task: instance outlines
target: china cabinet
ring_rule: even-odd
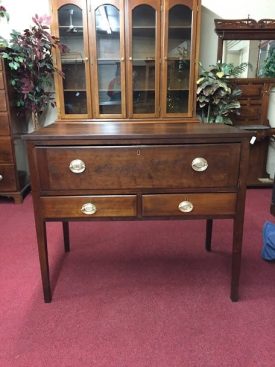
[[[197,73],[198,43],[200,8],[199,0],[107,0],[73,0],[69,2],[64,0],[52,0],[53,32],[67,48],[63,54],[56,53],[56,64],[64,72],[64,78],[56,76],[57,105],[60,119],[174,119],[195,119],[196,111],[194,81]]]
[[[13,98],[8,83],[8,77],[4,62],[0,56],[0,196],[13,198],[15,203],[21,203],[25,194],[29,187],[28,178],[27,159],[26,154],[25,145],[21,137],[26,130],[27,126],[25,120],[19,120],[12,105]]]

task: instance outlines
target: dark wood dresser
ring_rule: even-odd
[[[273,216],[275,216],[275,176],[274,179],[272,191],[272,200],[270,208],[270,211]]]
[[[206,250],[211,251],[212,219],[234,219],[233,231],[231,295],[232,302],[239,300],[238,289],[240,271],[247,171],[248,167],[250,133],[235,128],[222,125],[210,125],[197,123],[133,122],[113,123],[72,123],[59,122],[26,136],[27,141],[39,254],[45,302],[50,302],[52,298],[47,250],[46,221],[63,221],[65,251],[69,251],[69,220],[101,220],[206,219]]]
[[[22,134],[27,133],[27,123],[24,119],[19,119],[12,105],[13,99],[8,83],[8,77],[4,62],[0,55],[0,196],[9,197],[13,198],[15,203],[21,203],[25,194],[29,187],[29,180],[25,145],[22,139]]]

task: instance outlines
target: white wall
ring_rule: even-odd
[[[229,1],[221,0],[201,0],[203,6],[207,8],[218,15],[219,17],[227,19],[244,19],[248,17],[252,18],[257,20],[265,18],[275,18],[275,0],[254,0],[256,1],[248,0],[227,0]]]

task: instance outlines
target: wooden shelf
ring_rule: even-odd
[[[71,88],[69,89],[64,89],[64,92],[73,92],[86,93],[86,89],[77,89]]]

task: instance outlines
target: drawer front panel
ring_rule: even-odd
[[[8,135],[10,134],[9,121],[8,114],[5,112],[0,113],[0,135]]]
[[[0,137],[0,163],[12,163],[13,161],[12,147],[11,143],[11,139],[8,137]]]
[[[42,211],[42,215],[47,218],[65,217],[70,218],[118,217],[134,217],[137,213],[137,201],[135,195],[123,195],[119,196],[75,196],[43,197],[40,199]]]
[[[45,147],[37,148],[37,159],[41,164],[38,166],[42,190],[80,189],[101,189],[174,188],[227,187],[236,185],[238,180],[240,149],[240,144],[206,144],[202,145],[150,146],[104,147]],[[191,166],[194,159],[203,157],[207,162],[208,166],[205,171],[195,171]],[[86,168],[80,173],[72,173],[69,167],[74,160],[81,160]]]
[[[16,189],[16,184],[15,169],[14,165],[6,165],[0,164],[0,192],[3,191],[15,191]]]
[[[4,112],[7,111],[6,95],[5,91],[4,90],[0,90],[0,112]]]
[[[0,89],[4,89],[4,79],[3,72],[0,72]]]
[[[202,194],[166,194],[144,195],[142,199],[142,212],[143,216],[179,216],[202,215],[231,215],[235,213],[236,209],[236,194],[232,193],[204,193]],[[181,210],[178,208],[182,202]]]

